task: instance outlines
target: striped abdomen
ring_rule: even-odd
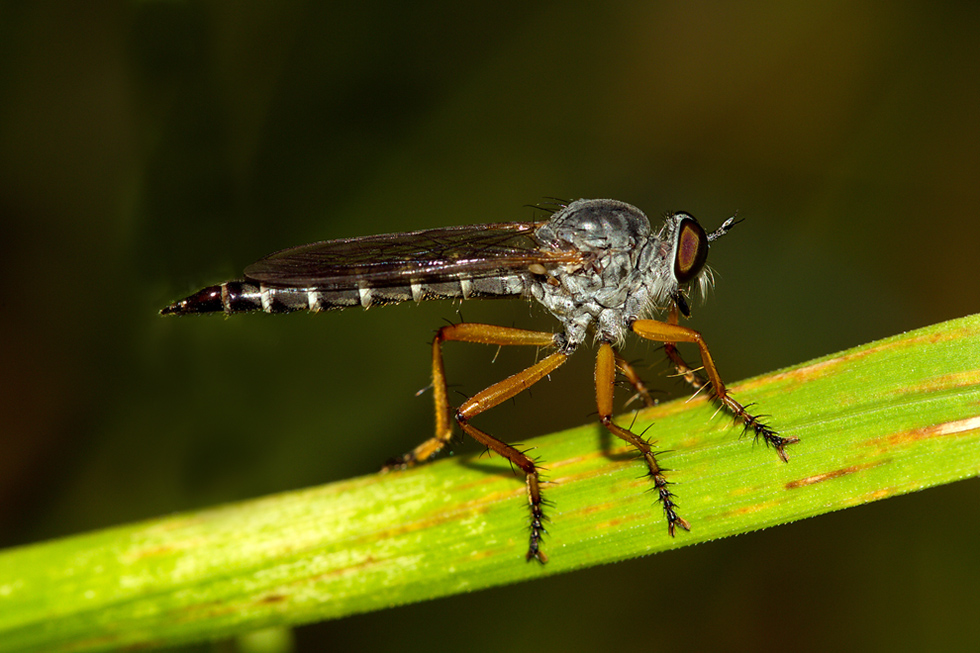
[[[488,297],[512,297],[531,296],[531,275],[527,274],[469,279],[460,279],[434,283],[418,282],[403,286],[392,286],[339,289],[295,288],[272,286],[247,280],[231,281],[204,289],[161,310],[161,315],[222,312],[227,314],[241,312],[262,311],[270,313],[282,313],[305,310],[314,312],[359,306],[366,308],[375,305],[393,304],[411,300],[415,301]]]

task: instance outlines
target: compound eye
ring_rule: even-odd
[[[682,218],[678,229],[675,246],[674,274],[679,285],[695,278],[702,270],[706,261],[708,250],[708,239],[704,230],[694,218],[685,214]]]

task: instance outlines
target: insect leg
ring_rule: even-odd
[[[768,445],[773,447],[784,462],[789,460],[783,448],[800,440],[795,437],[782,437],[758,418],[748,413],[743,405],[736,401],[728,392],[722,381],[705,342],[700,333],[688,327],[647,319],[633,321],[630,325],[631,331],[646,339],[672,344],[682,342],[692,343],[698,346],[704,370],[711,385],[713,394],[721,403],[746,429],[754,432],[756,438],[763,438]]]
[[[664,470],[658,463],[650,442],[627,429],[617,425],[612,421],[614,387],[616,366],[619,356],[610,343],[604,341],[599,348],[596,361],[595,382],[598,411],[601,424],[613,434],[633,445],[640,453],[647,464],[650,476],[653,480],[668,523],[668,532],[673,537],[677,526],[689,531],[690,524],[677,514],[673,493],[668,489],[669,483],[663,474]]]
[[[540,549],[545,519],[538,471],[534,461],[522,452],[470,424],[469,419],[515,396],[548,375],[567,360],[567,354],[555,352],[526,369],[503,380],[470,397],[451,417],[441,347],[444,341],[457,341],[496,345],[528,345],[551,348],[557,344],[555,334],[482,324],[464,323],[441,327],[433,342],[433,380],[436,426],[435,436],[426,441],[404,456],[386,465],[385,469],[404,468],[426,460],[443,448],[452,439],[452,417],[465,432],[483,445],[507,459],[524,472],[531,515],[530,538],[527,560],[536,559],[543,564],[548,558]]]
[[[619,352],[614,350],[616,366],[634,389],[635,393],[631,399],[627,401],[627,405],[637,398],[641,399],[644,403],[646,407],[651,407],[657,404],[651,397],[647,386],[631,364],[622,357]]]
[[[702,389],[708,383],[705,379],[683,359],[674,342],[664,342],[664,352],[673,364],[678,374],[689,384],[696,390]],[[676,325],[679,323],[679,312],[676,305],[672,305],[668,314],[667,324]]]
[[[449,401],[442,352],[442,342],[455,341],[494,345],[529,345],[543,347],[552,347],[556,344],[554,334],[478,323],[459,323],[445,326],[439,329],[432,343],[432,383],[435,413],[435,435],[416,447],[411,451],[387,463],[384,470],[405,468],[426,461],[440,451],[450,442],[453,432],[453,418]]]
[[[456,412],[456,419],[462,429],[480,443],[504,457],[524,472],[529,506],[531,514],[529,545],[526,560],[536,559],[543,564],[549,559],[539,547],[545,531],[544,524],[546,520],[543,510],[544,501],[541,492],[539,474],[535,462],[523,452],[475,427],[468,422],[471,418],[522,392],[549,374],[567,360],[567,354],[554,352],[534,365],[495,384],[468,399]]]

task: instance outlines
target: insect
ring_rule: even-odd
[[[668,213],[659,232],[653,233],[649,220],[638,208],[618,200],[580,200],[560,205],[548,220],[472,225],[320,242],[279,251],[245,268],[244,279],[211,286],[162,309],[161,314],[317,311],[425,300],[494,297],[533,298],[561,322],[561,331],[552,333],[475,323],[450,324],[439,329],[432,343],[432,384],[435,408],[435,435],[387,465],[384,470],[407,468],[430,459],[451,441],[455,424],[481,444],[509,461],[524,474],[530,514],[529,542],[526,559],[548,562],[542,546],[546,520],[538,465],[530,456],[473,425],[473,418],[525,390],[560,367],[592,333],[598,345],[595,380],[599,422],[639,451],[658,495],[671,537],[677,528],[689,530],[691,525],[678,514],[675,497],[650,441],[613,421],[613,392],[618,368],[648,405],[653,403],[640,377],[616,349],[628,333],[664,344],[666,354],[678,371],[695,389],[710,388],[711,396],[749,432],[773,448],[785,463],[785,448],[799,438],[780,436],[733,398],[722,381],[701,334],[678,323],[679,315],[690,317],[687,295],[692,284],[708,285],[710,276],[705,267],[709,246],[738,223],[733,215],[709,235],[689,213]],[[473,395],[454,408],[449,403],[441,346],[447,341],[542,347],[551,352],[529,367]],[[700,370],[689,367],[675,346],[682,342],[697,345],[702,363]],[[667,313],[664,321],[649,319],[654,312]]]

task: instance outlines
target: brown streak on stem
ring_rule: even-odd
[[[888,461],[881,461],[879,462],[856,465],[824,473],[811,476],[786,483],[786,489],[796,489],[840,477],[867,469],[875,467]]]
[[[867,357],[885,351],[897,349],[906,349],[925,343],[931,344],[975,336],[975,331],[971,329],[956,329],[937,333],[923,334],[916,337],[904,337],[863,349],[794,369],[790,371],[772,375],[765,378],[765,382],[769,384],[786,380],[811,380],[835,373],[838,367]]]
[[[889,446],[895,446],[923,440],[951,435],[959,435],[969,433],[980,429],[980,415],[969,418],[952,422],[946,422],[888,435],[876,442],[886,441]]]

